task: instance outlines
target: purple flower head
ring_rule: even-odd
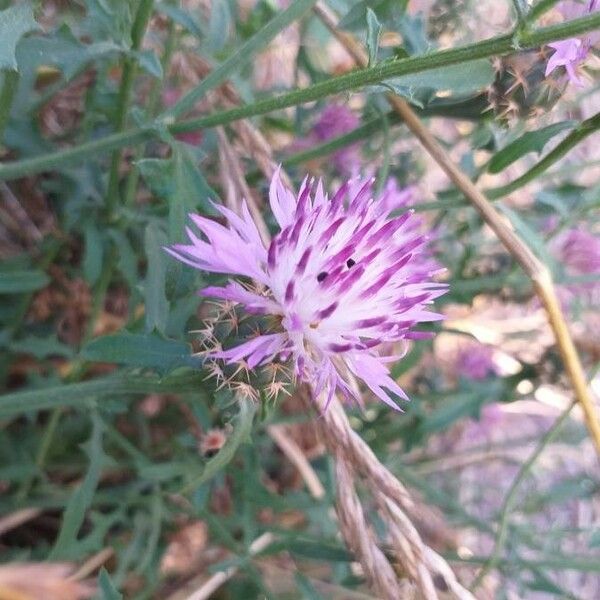
[[[597,275],[600,279],[600,237],[581,227],[576,227],[559,233],[551,243],[552,252],[564,267],[567,275],[572,277]],[[567,302],[577,297],[591,304],[596,304],[600,295],[600,281],[591,280],[560,287]]]
[[[474,380],[483,380],[495,372],[495,367],[493,361],[493,349],[489,346],[473,342],[462,347],[459,352],[456,359],[456,368],[459,374],[466,378]]]
[[[360,123],[359,118],[347,106],[340,104],[329,104],[321,113],[318,120],[313,127],[311,131],[311,136],[316,141],[320,143],[350,132],[358,127]],[[352,173],[356,168],[359,162],[358,149],[355,144],[339,150],[332,154],[333,163],[337,170],[344,173]]]
[[[292,362],[296,377],[311,384],[316,394],[323,394],[328,404],[336,390],[346,398],[360,399],[349,380],[355,376],[383,401],[394,408],[399,408],[390,393],[406,399],[405,393],[390,376],[386,364],[398,357],[378,355],[377,348],[382,344],[424,337],[424,333],[413,331],[418,323],[440,320],[443,316],[429,311],[429,305],[446,291],[446,286],[433,280],[434,272],[425,272],[417,259],[426,247],[426,237],[412,228],[412,212],[390,219],[373,193],[373,180],[363,181],[359,191],[351,191],[347,182],[329,200],[320,181],[317,185],[305,179],[297,196],[285,188],[277,171],[270,185],[270,204],[280,229],[267,248],[262,244],[257,228],[244,202],[241,217],[221,205],[217,208],[230,224],[226,227],[202,216],[191,215],[191,219],[206,239],[201,238],[188,228],[189,244],[175,245],[167,250],[179,260],[205,271],[241,276],[254,280],[258,287],[252,288],[232,279],[225,287],[210,287],[201,291],[205,295],[244,305],[248,312],[276,318],[277,328],[226,350],[215,349],[209,356],[231,363],[245,362],[250,369],[278,360]]]
[[[599,33],[590,33],[584,38],[571,38],[548,44],[555,51],[548,61],[545,72],[546,77],[559,67],[564,67],[570,83],[578,87],[583,87],[584,83],[577,71],[588,57],[591,47],[599,41]],[[585,2],[562,2],[557,5],[558,10],[566,20],[575,19],[596,11],[600,8],[600,3],[596,0],[589,0]]]
[[[576,71],[586,59],[590,48],[577,38],[570,38],[547,45],[555,50],[554,54],[550,58],[546,66],[545,76],[550,75],[557,67],[564,67],[570,82],[577,87],[583,87],[583,82]]]

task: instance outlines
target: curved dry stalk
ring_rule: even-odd
[[[347,545],[359,560],[368,583],[375,593],[386,600],[393,600],[406,597],[402,592],[400,583],[393,569],[384,553],[378,545],[376,538],[368,524],[359,498],[356,492],[352,475],[352,467],[340,447],[335,454],[336,488],[336,509],[341,531]]]
[[[484,220],[533,282],[536,292],[543,304],[568,376],[578,402],[582,409],[589,434],[600,457],[600,422],[581,362],[568,328],[566,319],[561,309],[549,270],[509,226],[481,191],[473,183],[470,178],[459,169],[405,100],[392,93],[388,93],[385,97],[392,107],[402,118],[406,125],[449,178],[479,212]],[[323,2],[319,1],[313,9],[330,31],[346,49],[360,66],[365,67],[368,63],[368,58],[363,48],[350,33],[341,31],[337,28],[338,18]]]
[[[316,423],[325,444],[336,460],[336,476],[346,476],[339,464],[344,463],[349,472],[358,471],[377,502],[388,528],[393,545],[393,553],[400,566],[399,576],[407,577],[414,586],[419,597],[428,600],[438,599],[440,590],[450,597],[462,600],[474,600],[472,594],[459,584],[447,562],[438,554],[424,543],[413,523],[418,520],[419,509],[402,484],[377,458],[370,448],[351,427],[342,405],[334,398]],[[357,555],[368,577],[365,561],[371,563],[378,560],[378,551],[374,551],[371,545],[366,543],[360,548],[361,552],[371,552],[367,558],[355,548],[355,537],[365,535],[364,515],[357,514],[355,519],[348,519],[340,511],[352,511],[352,505],[342,505],[341,494],[347,495],[352,492],[346,484],[343,488],[338,481],[338,516],[345,525],[341,529],[348,545]],[[318,400],[313,400],[309,386],[301,386],[297,392],[308,411],[319,406]]]

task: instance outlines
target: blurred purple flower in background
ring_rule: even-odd
[[[589,54],[591,47],[599,41],[600,33],[589,33],[585,38],[571,38],[548,44],[555,51],[548,61],[544,75],[549,76],[556,68],[564,67],[570,82],[577,87],[583,87],[583,81],[577,72],[578,68],[584,63]],[[595,11],[600,7],[598,0],[590,0],[584,3],[573,1],[561,2],[556,6],[566,21],[578,18]]]
[[[360,123],[359,117],[349,108],[345,105],[341,104],[330,104],[322,110],[317,121],[312,128],[309,137],[309,141],[315,144],[322,143],[350,132],[358,127]],[[331,155],[333,165],[340,173],[349,174],[354,174],[358,169],[360,165],[360,158],[358,144],[353,144],[338,150]]]
[[[464,345],[460,350],[456,358],[456,367],[458,374],[468,379],[477,380],[482,380],[495,373],[495,368],[493,360],[493,348],[489,346],[475,342]]]
[[[292,361],[296,376],[312,385],[316,395],[324,394],[326,407],[337,390],[347,399],[362,401],[350,383],[351,374],[362,380],[377,397],[394,408],[399,408],[389,392],[406,399],[405,393],[390,376],[386,364],[400,357],[379,355],[376,350],[379,345],[429,336],[413,329],[419,323],[440,320],[442,316],[427,309],[433,300],[446,292],[446,286],[433,280],[436,271],[426,271],[418,257],[426,250],[426,237],[413,227],[414,216],[411,211],[390,219],[385,203],[373,195],[373,180],[346,182],[329,200],[320,181],[317,186],[305,179],[297,197],[283,186],[278,171],[272,179],[269,196],[272,211],[281,229],[266,249],[244,202],[241,217],[223,206],[216,207],[229,221],[228,228],[200,215],[191,215],[192,221],[208,240],[202,240],[188,227],[189,244],[178,244],[167,250],[184,263],[206,271],[248,277],[254,284],[231,281],[224,287],[208,287],[201,292],[205,295],[243,305],[253,314],[275,316],[277,327],[227,350],[216,348],[206,355],[232,363],[246,362],[250,369],[277,359]]]
[[[600,237],[590,232],[582,226],[562,231],[551,241],[551,251],[564,267],[566,274],[572,277],[597,275],[597,279],[592,278],[588,281],[570,283],[562,287],[563,294],[568,303],[577,297],[592,305],[600,304]]]

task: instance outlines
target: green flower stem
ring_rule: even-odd
[[[117,103],[115,127],[116,132],[123,131],[126,127],[132,90],[137,72],[137,58],[133,55],[129,55],[124,59],[122,76]],[[132,42],[131,51],[135,52],[139,50],[149,21],[153,11],[154,0],[141,0],[136,13],[131,33]],[[107,193],[107,205],[109,212],[113,211],[118,201],[119,185],[119,168],[121,161],[121,146],[113,152],[111,163]]]
[[[93,155],[142,142],[158,134],[161,125],[166,126],[170,133],[177,134],[230,123],[234,121],[321,99],[327,96],[357,89],[363,86],[376,84],[394,77],[493,56],[510,54],[520,49],[530,49],[552,41],[568,38],[600,27],[600,13],[595,13],[582,18],[529,32],[521,33],[518,41],[519,47],[515,48],[513,34],[507,34],[472,44],[424,55],[388,62],[329,79],[311,86],[251,104],[220,112],[208,116],[176,123],[163,122],[114,134],[105,138],[43,156],[0,165],[0,179],[12,179],[41,172],[62,164],[82,161]]]
[[[303,89],[299,89],[252,104],[217,113],[209,116],[174,124],[169,127],[171,133],[180,133],[227,124],[233,121],[263,114],[317,100],[324,97],[376,84],[391,78],[498,55],[512,54],[516,51],[534,48],[549,42],[567,38],[600,27],[600,12],[572,21],[539,29],[534,32],[521,33],[518,42],[520,47],[516,47],[513,34],[503,35],[460,47],[383,63],[326,80]]]

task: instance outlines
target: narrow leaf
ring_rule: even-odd
[[[0,294],[15,294],[35,291],[44,287],[49,283],[50,279],[43,271],[35,270],[28,270],[26,271],[10,271],[0,272]]]
[[[87,344],[81,351],[81,357],[86,360],[92,361],[114,363],[139,367],[154,368],[164,372],[180,366],[192,366],[197,363],[190,354],[190,348],[186,343],[174,340],[165,339],[153,334],[147,334],[117,333],[117,334],[100,337]]]
[[[85,250],[82,263],[83,273],[86,280],[90,285],[94,285],[100,276],[102,270],[103,260],[103,241],[97,226],[92,222],[88,222],[84,229]]]
[[[49,560],[66,559],[78,559],[77,538],[80,529],[83,524],[86,513],[92,503],[106,457],[103,450],[102,441],[104,427],[102,421],[96,413],[92,415],[92,432],[90,438],[83,447],[89,459],[89,465],[88,470],[82,482],[76,489],[71,496],[64,511],[61,529],[54,547],[49,556]]]
[[[100,571],[98,579],[98,584],[100,595],[101,600],[122,600],[123,596],[117,589],[111,580],[104,566]]]
[[[164,248],[167,244],[166,236],[156,223],[152,223],[146,228],[144,239],[145,250],[148,262],[145,289],[146,329],[149,332],[155,329],[160,332],[164,332],[166,326],[169,308],[169,304],[166,295],[166,265],[167,257]]]
[[[554,124],[535,131],[525,133],[496,153],[488,163],[488,170],[491,174],[500,172],[523,156],[531,152],[541,153],[548,141],[558,134],[577,125],[576,121],[571,120]]]
[[[377,58],[380,37],[382,30],[382,26],[376,15],[371,8],[367,8],[367,47],[369,59],[368,66],[372,66],[376,62]]]

